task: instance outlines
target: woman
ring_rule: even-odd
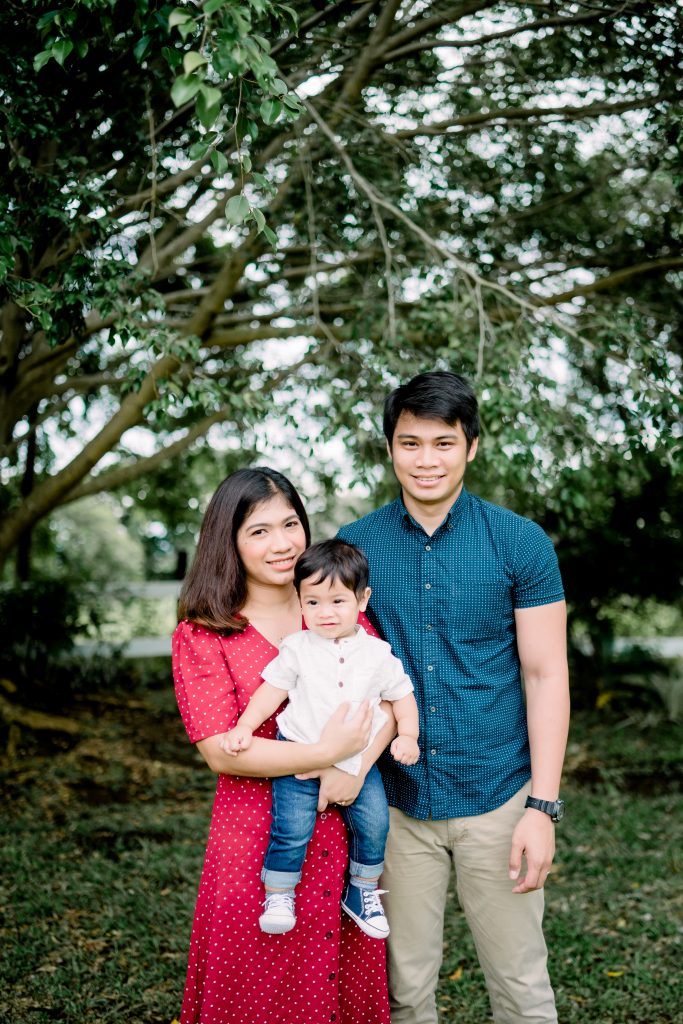
[[[220,735],[232,728],[261,681],[262,668],[276,656],[280,640],[302,627],[301,611],[293,583],[294,562],[310,542],[308,520],[299,495],[286,478],[268,468],[237,471],[219,486],[204,517],[196,556],[180,595],[180,621],[173,638],[174,679],[179,708],[189,736],[218,778],[210,831],[194,920],[181,1024],[389,1024],[384,943],[363,934],[339,908],[347,860],[347,837],[340,813],[331,806],[320,813],[303,870],[296,928],[286,935],[266,935],[257,926],[264,894],[259,877],[270,829],[271,776],[320,772],[327,800],[344,804],[354,800],[368,770],[393,736],[393,722],[387,725],[363,754],[363,770],[357,778],[328,766],[363,749],[369,736],[370,714],[365,705],[347,722],[343,707],[330,720],[317,744],[282,743],[275,740],[275,715],[257,730],[250,748],[233,757],[220,750]]]

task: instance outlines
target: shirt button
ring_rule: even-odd
[[[431,749],[431,755],[436,755],[437,751],[436,749]]]
[[[433,629],[433,625],[431,624],[427,624],[426,627],[427,630],[430,631]]]
[[[429,552],[430,550],[431,552],[431,545],[425,545],[425,551]]]
[[[425,585],[425,589],[430,590],[432,585],[430,583],[426,583]]]
[[[436,712],[436,708],[435,706],[431,706],[430,708],[430,712],[434,713]]]
[[[342,657],[339,658],[339,663],[342,664],[344,663],[345,659]]]
[[[344,685],[345,684],[341,681],[338,682],[338,687],[342,688]]]
[[[430,664],[427,668],[429,672],[432,672],[434,667],[431,665]]]

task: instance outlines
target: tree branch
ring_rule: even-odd
[[[651,107],[675,98],[669,95],[659,95],[627,100],[594,103],[583,106],[565,105],[550,107],[511,107],[490,111],[484,111],[409,129],[402,129],[392,133],[393,137],[401,139],[419,136],[440,135],[448,133],[448,129],[460,127],[465,128],[497,121],[529,120],[550,117],[560,117],[566,120],[578,120],[622,113],[626,111]]]

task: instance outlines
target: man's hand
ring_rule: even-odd
[[[349,805],[356,799],[362,787],[364,780],[364,773],[354,776],[333,766],[325,769],[295,776],[301,779],[320,778],[319,798],[317,807],[318,811],[324,811],[328,805],[334,804]]]
[[[555,851],[555,838],[554,825],[548,814],[530,808],[526,810],[513,832],[509,865],[509,872],[511,880],[519,880],[511,892],[521,894],[526,893],[543,887],[548,876]],[[523,855],[526,860],[526,876],[520,879]]]
[[[240,750],[247,750],[251,744],[253,736],[253,731],[249,726],[243,725],[239,725],[222,736],[220,743],[220,748],[227,754],[235,757]]]
[[[416,763],[419,758],[419,748],[417,740],[413,737],[399,735],[392,743],[390,749],[392,755],[397,762],[407,765],[412,765]]]

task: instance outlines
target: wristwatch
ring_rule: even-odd
[[[528,796],[525,804],[525,808],[532,808],[548,814],[553,822],[560,822],[564,816],[565,808],[564,800],[560,799],[553,801],[547,801]]]

